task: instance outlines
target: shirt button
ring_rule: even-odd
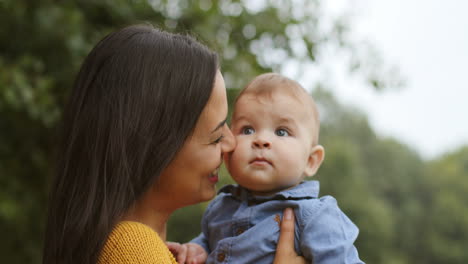
[[[243,228],[238,228],[236,232],[236,235],[239,235],[243,233],[244,231],[245,233],[245,229]]]
[[[224,261],[226,256],[225,253],[222,252],[217,255],[217,259],[219,262],[223,262]]]

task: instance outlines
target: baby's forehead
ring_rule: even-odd
[[[313,123],[317,116],[315,104],[307,93],[301,96],[292,93],[286,92],[273,91],[268,93],[252,93],[250,92],[244,93],[237,98],[236,103],[234,109],[234,114],[241,114],[245,109],[242,104],[246,104],[249,105],[253,104],[264,105],[270,105],[274,108],[280,107],[280,102],[287,105],[285,110],[285,114],[290,115],[295,115],[294,117],[298,119],[302,122],[309,122]],[[286,111],[289,109],[293,109],[296,111]],[[287,107],[291,105],[291,108]]]
[[[252,94],[260,98],[264,98],[271,99],[273,95],[278,96],[291,96],[300,102],[307,106],[314,107],[315,104],[309,93],[296,81],[276,73],[267,73],[258,76],[251,81],[241,92],[237,100],[245,94]]]
[[[317,143],[320,126],[320,120],[317,106],[311,95],[297,82],[279,74],[273,73],[267,73],[257,77],[244,88],[236,99],[234,109],[234,117],[242,111],[242,107],[238,107],[238,102],[253,103],[269,103],[274,104],[275,98],[286,97],[292,100],[293,106],[299,108],[303,114],[300,121],[310,129],[315,143]]]

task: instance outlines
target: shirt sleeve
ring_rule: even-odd
[[[211,210],[213,206],[217,199],[215,197],[215,200],[210,203],[204,213],[201,222],[201,226],[202,232],[196,237],[189,242],[198,244],[204,248],[208,255],[209,255],[211,251],[209,245],[208,238],[209,236],[208,231],[209,233],[208,227],[209,219],[211,214]]]
[[[204,233],[202,231],[199,235],[190,241],[191,243],[195,243],[203,247],[207,253],[208,254],[210,253],[208,245],[208,242],[206,237]]]
[[[330,196],[325,196],[318,200],[318,202],[311,208],[304,209],[301,218],[302,228],[300,245],[303,255],[308,259],[312,259],[314,264],[330,264],[343,263],[350,264],[363,263],[359,258],[357,250],[354,244],[359,232],[357,227],[339,208],[335,199]]]

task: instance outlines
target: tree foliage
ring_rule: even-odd
[[[391,76],[379,63],[347,38],[352,33],[346,19],[331,20],[324,16],[318,0],[286,1],[282,0],[248,1],[222,0],[218,1],[158,0],[86,0],[64,1],[42,0],[0,0],[0,133],[0,228],[3,238],[0,242],[0,253],[5,263],[40,263],[41,250],[49,184],[54,170],[54,152],[60,116],[68,92],[83,59],[97,41],[109,32],[126,25],[137,23],[150,23],[166,30],[192,34],[220,53],[222,70],[229,88],[242,88],[253,76],[268,71],[278,71],[283,69],[285,61],[292,60],[302,63],[316,63],[320,58],[320,49],[327,45],[334,45],[350,56],[350,68],[354,74],[362,76],[372,86],[379,89],[393,84]],[[464,148],[433,161],[423,161],[413,150],[393,139],[382,138],[373,131],[364,114],[351,107],[341,105],[324,89],[317,88],[314,95],[319,103],[322,117],[321,141],[326,150],[326,160],[316,177],[321,181],[322,193],[335,196],[343,209],[360,228],[361,233],[357,244],[362,258],[370,263],[467,263],[468,217],[467,199],[468,149]],[[169,238],[182,242],[190,239],[199,232],[199,221],[205,205],[201,204],[178,211],[170,221]],[[232,182],[224,169],[221,184]],[[230,89],[228,93],[231,104],[238,90]]]

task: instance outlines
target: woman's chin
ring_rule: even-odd
[[[213,185],[212,189],[208,190],[206,190],[200,195],[199,200],[194,203],[194,204],[197,203],[204,202],[212,200],[215,196],[216,194],[216,190],[214,186]]]
[[[212,200],[216,195],[216,189],[214,186],[213,189],[205,195],[203,202],[206,201]]]

